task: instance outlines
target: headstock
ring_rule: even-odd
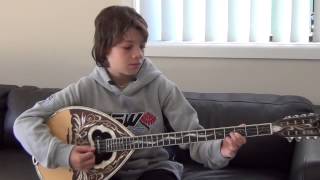
[[[320,115],[318,114],[311,113],[307,114],[304,114],[289,116],[284,117],[284,118],[273,123],[272,124],[272,129],[274,133],[287,138],[290,143],[293,139],[294,139],[299,142],[300,140],[305,139],[317,139],[320,135]]]

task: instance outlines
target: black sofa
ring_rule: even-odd
[[[283,180],[287,179],[294,180],[315,180],[320,178],[320,140],[312,140],[290,143],[283,137],[273,135],[252,138],[248,138],[247,144],[241,148],[236,158],[231,161],[228,167],[218,170],[213,170],[207,169],[191,160],[188,154],[187,150],[182,150],[174,147],[171,149],[173,154],[174,160],[182,162],[185,167],[183,180],[235,179],[240,180]],[[186,92],[185,95],[195,109],[197,110],[201,124],[206,128],[232,126],[242,124],[255,124],[269,122],[273,122],[286,116],[290,115],[314,112],[319,113],[319,106],[313,105],[310,101],[305,98],[297,96],[284,96],[268,94],[221,93],[206,93]],[[25,110],[33,106],[35,102],[44,99],[53,93],[59,90],[54,88],[41,88],[30,86],[0,85],[0,127],[1,131],[0,142],[0,180],[21,180],[38,179],[38,177],[32,163],[31,158],[22,148],[13,135],[12,126],[17,116]]]

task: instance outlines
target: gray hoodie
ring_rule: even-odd
[[[163,133],[166,129],[164,123],[164,116],[168,119],[170,126],[176,131],[183,131],[203,128],[199,124],[196,112],[184,97],[182,93],[179,89],[173,82],[169,80],[146,58],[135,80],[131,82],[125,89],[121,90],[114,85],[103,67],[96,67],[91,74],[82,78],[77,82],[72,84],[44,100],[37,103],[30,109],[21,114],[14,123],[14,133],[17,138],[25,149],[38,161],[44,166],[50,168],[69,166],[69,156],[73,146],[74,145],[64,144],[58,139],[50,134],[46,121],[54,112],[64,107],[79,105],[93,108],[109,114],[127,127],[134,135]],[[163,169],[171,171],[180,179],[183,169],[182,164],[174,161],[170,161],[168,152],[163,148],[152,148],[150,149],[136,150],[126,163],[115,176],[122,177],[126,177],[126,179],[135,179],[144,171],[154,169]],[[190,149],[191,158],[207,167],[214,169],[225,167],[230,160],[222,157],[220,151],[221,140],[207,142],[195,143],[181,147]],[[146,122],[141,119],[134,119],[126,117],[136,117],[136,113],[147,113],[151,120]]]

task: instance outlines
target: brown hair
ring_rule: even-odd
[[[94,43],[91,54],[94,59],[97,65],[103,67],[103,66],[108,67],[109,65],[107,61],[106,55],[110,52],[111,48],[121,41],[125,33],[132,27],[137,29],[141,33],[143,37],[145,42],[147,41],[148,37],[147,24],[141,15],[136,12],[133,8],[125,6],[111,6],[102,10],[97,16],[95,20],[95,26]]]

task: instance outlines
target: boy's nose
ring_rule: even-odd
[[[142,59],[140,58],[142,58],[144,53],[143,50],[142,50],[139,48],[137,48],[134,52],[132,56],[134,58]]]

